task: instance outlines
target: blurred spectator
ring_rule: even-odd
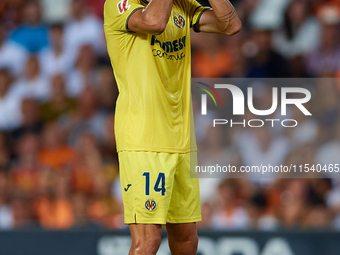
[[[22,77],[13,87],[13,93],[18,94],[18,96],[27,97],[32,97],[41,101],[45,101],[49,97],[50,93],[50,88],[49,83],[45,76],[41,72],[39,61],[37,56],[31,55],[27,60],[25,73]]]
[[[39,139],[36,135],[32,134],[26,134],[18,140],[16,145],[17,151],[17,159],[13,167],[10,172],[10,177],[14,185],[14,190],[19,193],[23,192],[30,195],[35,195],[36,192],[38,192],[40,180],[40,176],[43,169],[43,165],[39,160],[37,156],[39,147]]]
[[[40,56],[40,61],[43,73],[50,77],[59,73],[66,75],[72,70],[74,63],[74,52],[67,52],[65,48],[64,35],[64,25],[61,23],[55,23],[50,26],[49,38],[50,42],[49,46],[41,51]]]
[[[244,77],[247,73],[247,64],[248,66],[246,55],[244,51],[244,44],[246,37],[247,39],[247,33],[244,31],[242,31],[236,35],[232,37],[224,37],[224,43],[228,48],[233,49],[230,51],[233,63],[233,67],[232,72],[230,75],[232,77]]]
[[[88,205],[88,212],[89,216],[92,221],[97,223],[106,228],[114,229],[115,228],[124,228],[121,220],[123,216],[122,212],[122,204],[113,197],[110,192],[109,185],[101,186],[101,189],[91,196],[90,197]]]
[[[221,42],[221,35],[215,34],[203,34],[205,35],[198,34],[200,35],[196,35],[198,42],[196,47],[193,56],[193,66],[192,70],[193,74],[193,77],[198,77],[211,78],[228,76],[232,72],[233,66],[233,61],[231,55],[228,48],[224,46]],[[203,38],[199,39],[202,35],[204,38],[202,41]]]
[[[287,61],[277,52],[273,49],[272,44],[272,31],[265,29],[260,29],[260,28],[253,31],[252,41],[247,43],[245,49],[245,54],[250,58],[249,62],[248,71],[247,77],[252,78],[281,78],[288,77],[288,70]]]
[[[260,192],[258,192],[253,195],[250,199],[250,201],[247,210],[249,217],[249,222],[250,228],[261,230],[274,230],[278,228],[279,226],[279,222],[276,218],[271,215],[266,211],[267,207],[267,199],[264,193]]]
[[[87,196],[81,193],[77,193],[72,196],[72,204],[74,217],[75,221],[73,227],[74,229],[78,229],[85,230],[85,229],[89,230],[93,230],[100,229],[100,225],[90,221],[90,219],[88,213],[88,201]]]
[[[283,227],[290,228],[294,228],[301,227],[303,223],[303,220],[307,212],[308,212],[307,201],[308,186],[306,181],[302,179],[296,179],[288,183],[285,191],[283,192],[281,200],[282,200],[282,208],[280,211]]]
[[[0,2],[0,23],[6,25],[4,26],[8,29],[12,29],[16,26],[22,22],[22,15],[23,11],[22,8],[23,0],[3,0],[1,1]]]
[[[10,152],[11,148],[7,145],[9,144],[8,137],[5,136],[5,133],[1,132],[0,133],[0,172],[5,171],[3,172],[7,172],[10,168]]]
[[[9,73],[8,69],[0,69],[0,130],[11,130],[18,127],[21,123],[20,104],[22,95],[17,93],[13,93],[12,83],[12,78]]]
[[[44,103],[40,107],[40,116],[43,122],[47,122],[54,121],[66,114],[75,109],[76,105],[76,100],[68,97],[66,91],[65,82],[64,78],[62,74],[57,74],[51,78],[51,96],[50,100]]]
[[[83,45],[80,49],[76,63],[75,69],[70,73],[67,85],[68,85],[67,90],[69,96],[74,97],[79,96],[86,86],[92,86],[96,85],[96,74],[95,70],[96,62],[96,56],[91,45]]]
[[[89,44],[95,49],[96,53],[101,54],[106,53],[105,46],[105,38],[103,30],[103,26],[102,22],[96,17],[87,13],[86,14],[86,9],[85,0],[71,0],[71,20],[67,23],[65,31],[65,38],[67,50],[68,52],[72,52],[77,56],[82,45]]]
[[[55,1],[56,0],[40,0],[40,3],[42,8],[43,18],[45,22],[50,23],[61,22],[68,19],[69,15],[71,0],[58,0],[57,5]]]
[[[87,193],[88,194],[94,194],[98,192],[105,187],[106,184],[103,173],[103,164],[101,156],[97,145],[93,135],[89,133],[83,133],[79,138],[77,142],[77,146],[78,152],[77,158],[72,175],[72,187],[74,191]]]
[[[278,0],[274,1],[270,0],[255,0],[255,4],[256,6],[252,12],[249,18],[249,22],[252,28],[259,28],[259,27],[268,29],[269,30],[275,30],[281,27],[284,21],[284,11],[286,7],[290,0]],[[253,7],[249,3],[248,6]]]
[[[31,200],[24,194],[20,193],[19,194],[15,194],[11,201],[11,206],[13,214],[13,224],[12,228],[18,230],[24,230],[22,229],[31,230],[39,227],[37,223],[34,220],[34,219]]]
[[[249,218],[247,213],[238,200],[238,185],[236,181],[232,179],[227,179],[221,183],[218,189],[218,194],[220,197],[220,206],[213,216],[212,221],[212,226],[216,229],[230,229],[234,230],[239,229],[243,229],[247,228]]]
[[[318,46],[320,38],[320,29],[319,24],[315,18],[310,15],[310,6],[307,0],[295,0],[290,2],[285,14],[284,29],[275,34],[274,38],[274,46],[280,53],[286,57],[290,58],[295,57],[299,55],[304,55],[309,52],[313,51]]]
[[[103,18],[103,12],[104,8],[105,0],[86,0],[88,8],[90,9],[92,13],[96,15],[100,18]]]
[[[212,223],[212,219],[213,209],[210,203],[209,202],[205,202],[201,204],[201,207],[202,221],[196,223],[198,228],[204,229],[208,229],[211,227]]]
[[[102,143],[104,138],[105,128],[105,124],[104,126],[106,115],[98,111],[98,102],[95,94],[92,89],[86,88],[81,94],[78,100],[77,107],[75,111],[70,113],[61,120],[61,122],[65,129],[70,133],[69,138],[70,144],[75,145],[79,137],[85,132],[90,132],[95,135],[97,140]]]
[[[17,75],[23,74],[22,73],[27,56],[27,53],[24,48],[20,45],[12,41],[6,39],[6,33],[4,25],[0,23],[0,68],[8,68],[12,74]]]
[[[34,207],[40,223],[44,228],[49,229],[67,229],[72,227],[74,223],[74,216],[71,203],[69,199],[69,178],[67,172],[60,172],[54,176],[55,185],[54,183],[54,189],[50,197],[40,197],[35,200]]]
[[[25,3],[23,16],[24,22],[22,25],[15,29],[11,35],[10,39],[18,43],[26,48],[26,50],[32,53],[36,53],[48,45],[48,31],[47,26],[41,23],[41,15],[40,8],[39,4],[37,0],[26,0]]]
[[[340,57],[339,34],[340,14],[338,10],[332,7],[325,7],[320,10],[319,17],[322,23],[321,45],[318,49],[311,53],[308,59],[308,65],[309,71],[312,76],[320,76],[325,73],[328,74],[333,74],[340,69]]]
[[[305,223],[305,227],[311,229],[322,230],[329,229],[331,225],[331,218],[332,218],[328,209],[323,203],[312,208],[310,211],[307,215]]]
[[[245,30],[248,30],[245,32],[248,32],[249,27],[247,26],[250,22],[250,18],[252,18],[252,14],[258,5],[260,1],[261,0],[244,0],[242,1],[231,1],[236,8],[239,16],[245,26],[244,27]],[[204,1],[207,2],[209,1]]]
[[[8,200],[10,192],[8,180],[8,174],[4,171],[0,171],[0,230],[7,229],[9,229],[13,227],[13,213]]]
[[[338,178],[336,181],[335,179],[332,189],[329,189],[329,190],[326,195],[326,205],[331,209],[330,213],[332,213],[335,217],[334,224],[334,228],[338,230],[339,228],[340,230],[340,183]]]
[[[22,122],[21,126],[16,129],[15,128],[12,132],[12,138],[17,139],[21,137],[26,134],[32,133],[38,135],[40,134],[43,128],[43,124],[40,120],[39,115],[39,107],[37,102],[33,99],[29,98],[26,98],[22,100],[21,106],[21,110]]]
[[[69,166],[74,164],[76,156],[76,151],[65,143],[64,139],[63,139],[61,131],[55,123],[50,123],[45,125],[45,127],[42,138],[42,147],[39,153],[39,158],[42,163],[47,166],[54,170],[59,171],[65,167],[65,166]]]

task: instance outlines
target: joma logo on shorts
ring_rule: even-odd
[[[126,193],[131,186],[131,184],[128,184],[126,188],[124,188],[124,190]]]

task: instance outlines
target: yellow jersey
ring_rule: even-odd
[[[168,23],[164,32],[158,35],[135,33],[129,30],[128,25],[129,18],[134,12],[147,6],[148,2],[144,0],[106,0],[104,11],[104,27],[108,51],[113,68],[119,91],[116,107],[115,124],[115,132],[118,151],[149,151],[173,153],[185,153],[196,150],[191,102],[191,61],[190,30],[199,20],[204,11],[208,9],[194,0],[175,0]]]

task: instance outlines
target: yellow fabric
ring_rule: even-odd
[[[199,182],[198,178],[190,178],[190,165],[197,165],[197,157],[196,152],[181,154],[175,154],[151,152],[144,152],[124,151],[119,153],[121,189],[122,190],[124,206],[124,220],[125,224],[134,224],[132,223],[148,224],[185,223],[201,221]],[[165,189],[164,194],[156,188],[161,188],[161,181],[157,186],[157,180],[161,172],[165,177]],[[153,210],[147,210],[145,203],[150,200],[154,201],[156,205]],[[149,175],[149,181],[146,180]]]
[[[104,27],[108,50],[120,93],[117,101],[115,121],[115,131],[118,151],[149,151],[175,153],[185,153],[196,150],[196,143],[194,135],[194,126],[189,124],[192,117],[190,80],[191,76],[190,27],[195,25],[206,8],[201,6],[195,0],[175,0],[169,21],[165,30],[161,35],[151,35],[135,33],[128,31],[128,20],[132,13],[141,8],[145,8],[148,4],[142,0],[130,0],[126,1],[112,0],[107,0],[104,9]],[[126,10],[120,14],[118,9],[124,5]]]

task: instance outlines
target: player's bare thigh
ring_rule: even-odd
[[[191,223],[173,224],[168,223],[166,226],[168,235],[169,245],[171,252],[172,255],[196,255],[197,252],[198,238],[196,226],[196,223]]]
[[[157,224],[130,224],[129,226],[131,234],[132,242],[130,251],[128,255],[154,255],[156,254],[161,243],[162,226]]]

